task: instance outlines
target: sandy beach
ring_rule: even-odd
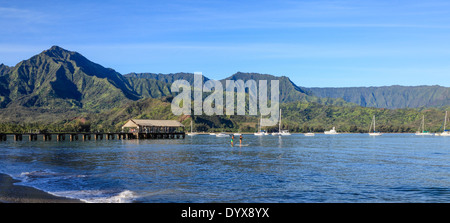
[[[84,203],[81,201],[76,199],[72,199],[61,197],[55,196],[51,194],[45,192],[32,187],[25,186],[19,185],[13,185],[20,181],[14,179],[8,175],[0,173],[0,203]]]

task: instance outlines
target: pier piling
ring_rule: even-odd
[[[29,134],[29,141],[37,141],[37,134]]]
[[[83,134],[82,138],[83,136],[83,141],[90,140],[91,140],[91,135],[89,134]]]
[[[51,138],[51,134],[43,134],[43,141],[51,141],[52,137]]]
[[[65,139],[65,134],[57,134],[57,141],[64,141]]]
[[[22,141],[22,134],[14,134],[14,140],[17,141]]]
[[[78,134],[70,134],[70,141],[78,140]]]
[[[103,134],[96,133],[95,136],[95,140],[102,140],[103,138]]]

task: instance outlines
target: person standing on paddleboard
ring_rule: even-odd
[[[241,135],[240,135],[240,146],[242,143],[243,136]]]
[[[234,135],[232,135],[231,140],[231,146],[233,146]]]

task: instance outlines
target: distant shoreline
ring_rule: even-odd
[[[21,182],[14,179],[10,176],[6,174],[0,173],[0,203],[85,203],[80,200],[56,196],[29,186],[15,185],[14,183]]]

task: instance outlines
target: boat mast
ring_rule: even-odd
[[[424,125],[424,116],[423,114],[422,127],[422,132],[425,132]]]
[[[279,133],[281,133],[281,110],[280,108],[280,113],[279,126]]]
[[[375,114],[373,117],[374,130],[374,134],[376,132],[375,127]]]
[[[260,118],[259,125],[259,129],[258,129],[260,133],[261,131],[262,117],[262,113]]]
[[[447,110],[446,113],[444,121],[444,133],[446,129],[447,113]]]

